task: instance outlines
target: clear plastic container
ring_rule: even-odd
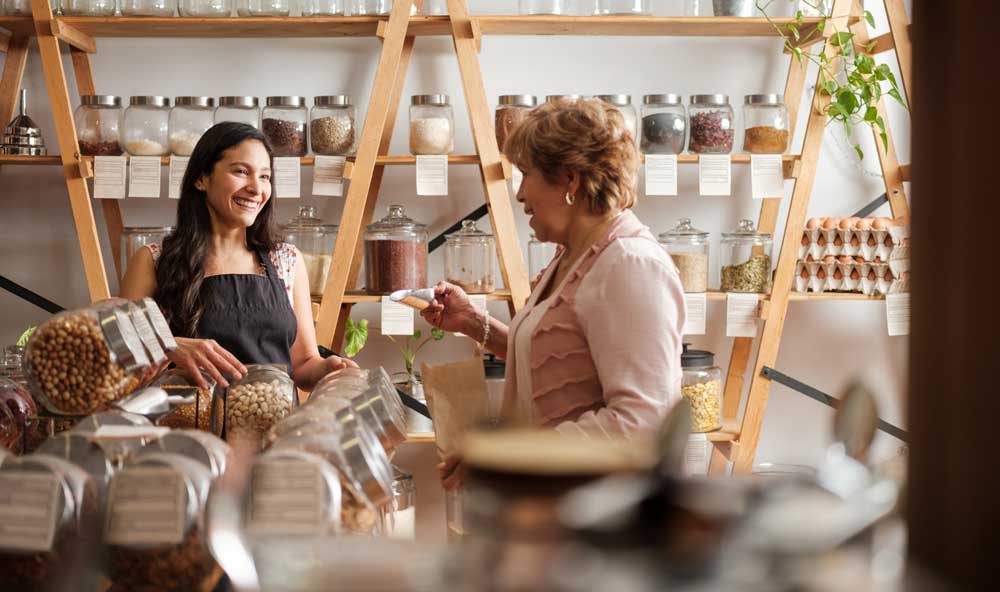
[[[179,0],[179,12],[182,17],[205,17],[214,18],[227,17],[231,16],[233,5],[233,0]]]
[[[246,532],[252,537],[331,536],[340,534],[343,501],[341,480],[337,469],[319,454],[288,448],[268,451],[254,461],[244,515]]]
[[[121,97],[109,95],[83,95],[81,99],[81,104],[75,111],[74,116],[81,155],[90,156],[116,156],[123,154],[123,148],[121,144],[121,128],[122,120]]]
[[[209,470],[213,478],[221,477],[230,465],[232,449],[223,440],[216,436],[201,430],[193,429],[175,429],[159,438],[151,441],[135,452],[135,457],[163,453],[177,454],[198,462]]]
[[[680,95],[674,94],[650,94],[643,97],[641,128],[641,151],[645,154],[680,154],[684,150],[687,132],[687,114]]]
[[[289,0],[238,0],[237,5],[237,13],[239,17],[270,16],[288,16],[290,12]]]
[[[196,429],[211,431],[211,417],[213,394],[215,382],[205,371],[201,371],[202,377],[209,385],[208,389],[199,388],[187,375],[186,371],[174,368],[165,371],[155,380],[154,385],[164,389],[169,396],[194,397],[194,402],[190,404],[180,405],[174,408],[173,412],[159,420],[158,425],[175,429]]]
[[[345,15],[344,0],[302,0],[301,7],[302,17],[323,16],[340,16]]]
[[[688,147],[691,152],[701,154],[728,154],[732,151],[735,127],[733,110],[729,103],[728,95],[718,94],[692,95],[690,99],[689,116],[690,138]]]
[[[114,16],[116,8],[116,0],[61,0],[60,5],[63,16],[81,16],[104,17]]]
[[[314,105],[310,114],[310,140],[313,153],[319,155],[327,155],[348,156],[353,155],[356,149],[356,134],[355,111],[350,96],[345,95],[314,96]]]
[[[138,16],[171,17],[176,16],[178,8],[178,0],[121,0],[121,14],[124,16]]]
[[[744,128],[744,151],[754,154],[781,154],[787,150],[790,137],[788,111],[781,94],[767,94],[763,95],[746,95],[743,112]]]
[[[218,98],[218,106],[214,115],[214,123],[227,122],[225,121],[245,123],[259,129],[260,127],[260,110],[257,97],[251,96],[224,96]]]
[[[333,260],[333,253],[339,226],[325,223],[317,216],[314,206],[299,207],[298,214],[282,227],[285,242],[294,245],[301,252],[306,268],[311,294],[315,296],[322,296],[325,287],[330,266]]]
[[[308,125],[309,115],[304,96],[269,96],[266,100],[267,105],[263,111],[262,130],[270,142],[275,156],[280,157],[301,157],[307,154],[308,149],[306,129]]]
[[[453,152],[455,135],[453,111],[449,101],[449,96],[445,94],[434,94],[432,95],[415,95],[411,97],[411,105],[409,110],[410,124],[410,131],[409,140],[411,153],[415,155],[446,155]]]
[[[134,254],[147,245],[158,245],[162,243],[163,239],[173,231],[174,227],[124,227],[121,236],[121,247],[122,269],[126,269],[129,262]]]
[[[631,96],[626,94],[617,94],[613,95],[598,95],[596,98],[615,106],[623,116],[626,128],[631,135],[634,141],[637,141],[638,135],[637,123],[638,119],[637,113],[631,102]]]
[[[444,246],[444,265],[446,281],[459,285],[465,292],[474,294],[494,292],[494,281],[495,240],[493,235],[482,232],[477,228],[475,220],[464,220],[459,231],[446,235],[446,242]]]
[[[532,108],[536,107],[537,101],[535,95],[501,95],[495,113],[495,129],[498,146],[501,153],[503,153],[506,140],[515,127],[523,121]]]
[[[131,96],[129,107],[125,109],[123,126],[124,148],[132,156],[163,156],[169,154],[168,137],[168,129],[170,109],[170,103],[168,98],[163,96]]]
[[[649,0],[597,0],[597,5],[596,14],[604,16],[609,15],[652,15]]]
[[[227,441],[232,445],[245,444],[254,449],[259,448],[263,437],[276,422],[289,415],[298,403],[295,385],[282,365],[266,364],[246,365],[248,371],[242,380],[232,382],[224,395],[220,395],[221,390],[216,388],[216,396],[223,396],[224,424],[224,433]],[[213,425],[218,425],[218,421],[213,419]]]
[[[692,433],[703,433],[722,429],[722,370],[714,365],[714,356],[713,352],[689,349],[690,344],[684,343],[681,357],[682,373],[682,395],[691,407]]]
[[[369,293],[386,294],[397,290],[427,287],[427,263],[428,242],[426,226],[407,217],[402,205],[391,205],[386,217],[368,226],[365,235],[366,288]]]
[[[707,291],[709,259],[709,233],[692,226],[690,218],[680,218],[676,227],[659,235],[659,241],[671,256],[679,271],[680,279],[685,292],[690,293],[699,293]]]
[[[214,107],[215,103],[213,97],[195,96],[175,97],[174,104],[169,116],[169,146],[171,154],[179,156],[190,156],[204,132],[214,125]]]
[[[539,241],[532,232],[528,245],[529,275],[532,282],[538,280],[542,272],[554,258],[556,254],[557,245],[554,243]]]
[[[564,14],[564,4],[565,0],[519,0],[519,15],[560,15]]]
[[[720,289],[724,292],[769,293],[771,286],[771,255],[773,243],[771,234],[756,232],[753,221],[744,219],[740,221],[738,228],[731,232],[722,234],[721,247],[722,268]]]

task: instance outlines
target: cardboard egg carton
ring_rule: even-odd
[[[796,264],[794,291],[799,292],[811,292],[815,293],[830,292],[859,293],[869,296],[905,292],[909,290],[909,259],[900,259],[895,267],[890,263],[864,261],[857,257],[843,255],[839,257],[827,256],[822,261],[798,260]]]
[[[803,233],[798,250],[798,259],[818,261],[830,256],[837,257],[845,256],[858,257],[867,262],[888,262],[894,248],[907,244],[909,239],[909,226],[905,221],[886,218],[810,218]]]

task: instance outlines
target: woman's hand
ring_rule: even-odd
[[[462,333],[466,335],[480,335],[482,331],[482,323],[479,319],[479,314],[462,288],[454,284],[442,281],[434,287],[435,299],[428,307],[421,312],[422,317],[431,325],[445,331]]]
[[[443,488],[447,491],[451,491],[458,488],[462,485],[464,474],[461,455],[451,454],[444,459],[437,467]]]
[[[216,341],[209,339],[199,339],[176,337],[177,348],[167,353],[168,359],[181,369],[185,371],[189,378],[195,382],[199,388],[205,389],[209,387],[200,370],[203,370],[221,386],[228,387],[230,383],[223,377],[227,375],[238,381],[247,373],[247,369],[235,356],[219,345]]]
[[[334,355],[332,355],[325,359],[325,368],[323,376],[330,373],[346,368],[359,368],[358,364],[352,360]]]

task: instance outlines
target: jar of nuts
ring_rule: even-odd
[[[170,395],[176,395],[184,397],[195,396],[195,402],[187,405],[181,405],[175,408],[171,414],[159,420],[157,425],[178,429],[190,428],[211,431],[211,413],[213,393],[216,383],[205,371],[201,371],[202,376],[209,386],[208,390],[200,388],[187,376],[186,371],[174,368],[164,372],[155,380],[154,385],[163,389]]]
[[[250,535],[256,537],[283,536],[327,536],[339,534],[341,527],[342,501],[341,480],[338,471],[321,455],[303,450],[283,449],[269,451],[254,461],[245,515],[245,526]],[[288,499],[295,499],[296,507],[294,512],[288,508]]]
[[[224,435],[231,445],[246,444],[255,448],[260,448],[263,437],[277,421],[289,415],[298,402],[295,385],[285,370],[284,365],[264,364],[250,364],[243,379],[233,382],[225,392],[222,408],[224,415]]]
[[[722,429],[722,390],[721,369],[714,365],[714,356],[713,352],[689,349],[690,344],[684,343],[681,357],[682,371],[682,395],[691,407],[692,425],[692,432],[701,433]]]

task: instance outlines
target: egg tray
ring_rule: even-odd
[[[909,247],[909,225],[894,225],[886,229],[804,229],[798,250],[797,258],[801,260],[810,260],[819,261],[828,256],[839,257],[843,256],[858,257],[867,262],[888,262],[897,247]]]
[[[800,260],[796,262],[794,291],[802,293],[807,292],[821,293],[828,292],[860,293],[867,296],[895,294],[909,291],[909,257],[905,259],[894,259],[887,263],[877,262],[836,261],[830,262]]]

